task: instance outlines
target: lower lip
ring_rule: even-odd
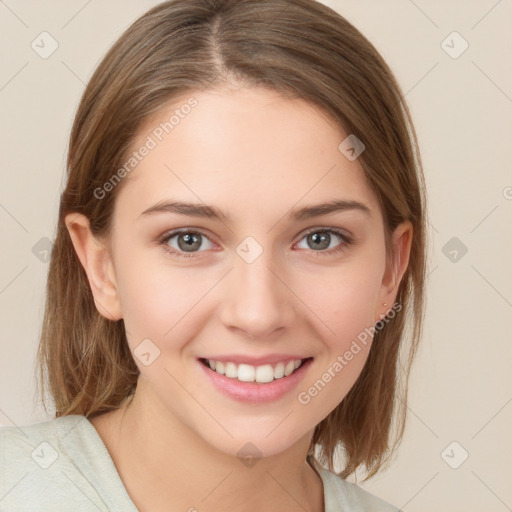
[[[304,376],[312,361],[312,358],[303,363],[300,367],[287,377],[276,379],[268,383],[244,382],[226,377],[205,366],[202,362],[198,360],[198,364],[217,389],[229,397],[239,401],[257,403],[273,401],[281,398],[297,386]]]

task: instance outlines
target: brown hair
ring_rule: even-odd
[[[199,88],[218,87],[234,80],[247,86],[257,85],[308,101],[325,111],[348,134],[355,134],[367,147],[358,158],[367,180],[379,200],[385,224],[388,265],[391,257],[391,233],[402,221],[409,220],[414,228],[409,264],[398,289],[397,301],[403,306],[374,337],[369,357],[358,379],[341,403],[315,428],[310,451],[334,472],[334,453],[340,444],[347,458],[342,478],[364,465],[370,477],[383,467],[404,433],[408,373],[422,332],[426,257],[425,188],[417,138],[406,103],[394,75],[372,44],[348,21],[329,7],[311,0],[176,0],[159,4],[133,23],[113,45],[97,68],[84,91],[71,132],[67,165],[67,185],[61,196],[58,222],[47,282],[46,303],[38,356],[43,404],[47,385],[54,400],[57,417],[73,414],[92,415],[118,408],[135,390],[139,373],[128,346],[123,321],[108,320],[97,311],[86,274],[75,252],[63,218],[70,212],[82,213],[89,219],[91,230],[98,239],[108,239],[115,199],[126,178],[99,201],[93,191],[105,184],[122,164],[141,126],[168,101]],[[397,421],[394,441],[391,445],[394,417]]]

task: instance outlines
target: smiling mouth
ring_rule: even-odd
[[[241,382],[254,382],[262,384],[269,383],[279,379],[285,378],[292,374],[308,362],[314,358],[309,357],[304,359],[299,359],[284,361],[274,364],[268,364],[256,366],[247,364],[237,364],[233,362],[229,362],[217,361],[204,358],[198,359],[202,364],[211,370],[230,379],[237,380]]]

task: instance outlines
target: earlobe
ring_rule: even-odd
[[[392,307],[395,302],[399,286],[406,271],[408,266],[413,234],[413,227],[411,221],[404,221],[397,227],[393,233],[392,239],[393,255],[392,260],[387,267],[382,282],[380,297],[380,301],[376,306],[377,310],[375,316],[379,320],[381,317],[382,313],[387,314],[381,310],[384,302],[388,307]]]
[[[94,298],[96,307],[101,315],[110,320],[119,320],[122,316],[115,274],[110,255],[106,246],[99,241],[91,232],[88,217],[78,213],[70,213],[65,218],[65,223],[77,255],[87,275]]]

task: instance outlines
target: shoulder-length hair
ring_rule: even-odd
[[[139,372],[127,344],[123,320],[108,320],[97,311],[86,274],[75,252],[63,219],[70,212],[82,213],[89,219],[91,230],[98,239],[108,239],[115,200],[126,179],[98,200],[98,187],[107,182],[122,165],[141,126],[167,102],[190,91],[221,86],[233,79],[245,86],[264,86],[288,97],[301,98],[322,109],[348,134],[355,134],[367,148],[358,158],[368,183],[380,202],[385,225],[387,264],[391,263],[391,234],[398,224],[409,219],[414,228],[409,264],[398,289],[397,302],[403,307],[375,333],[370,353],[359,378],[341,403],[315,427],[309,454],[333,471],[336,447],[342,447],[347,462],[339,476],[346,477],[364,464],[369,478],[386,464],[404,434],[408,377],[423,325],[426,254],[425,186],[417,138],[404,96],[392,72],[373,45],[346,19],[327,6],[312,0],[174,0],[159,4],[135,21],[112,46],[93,74],[81,98],[71,132],[67,162],[67,184],[61,195],[57,229],[47,279],[46,304],[37,359],[43,404],[47,387],[55,403],[56,417],[72,414],[89,416],[116,409],[135,392]]]

